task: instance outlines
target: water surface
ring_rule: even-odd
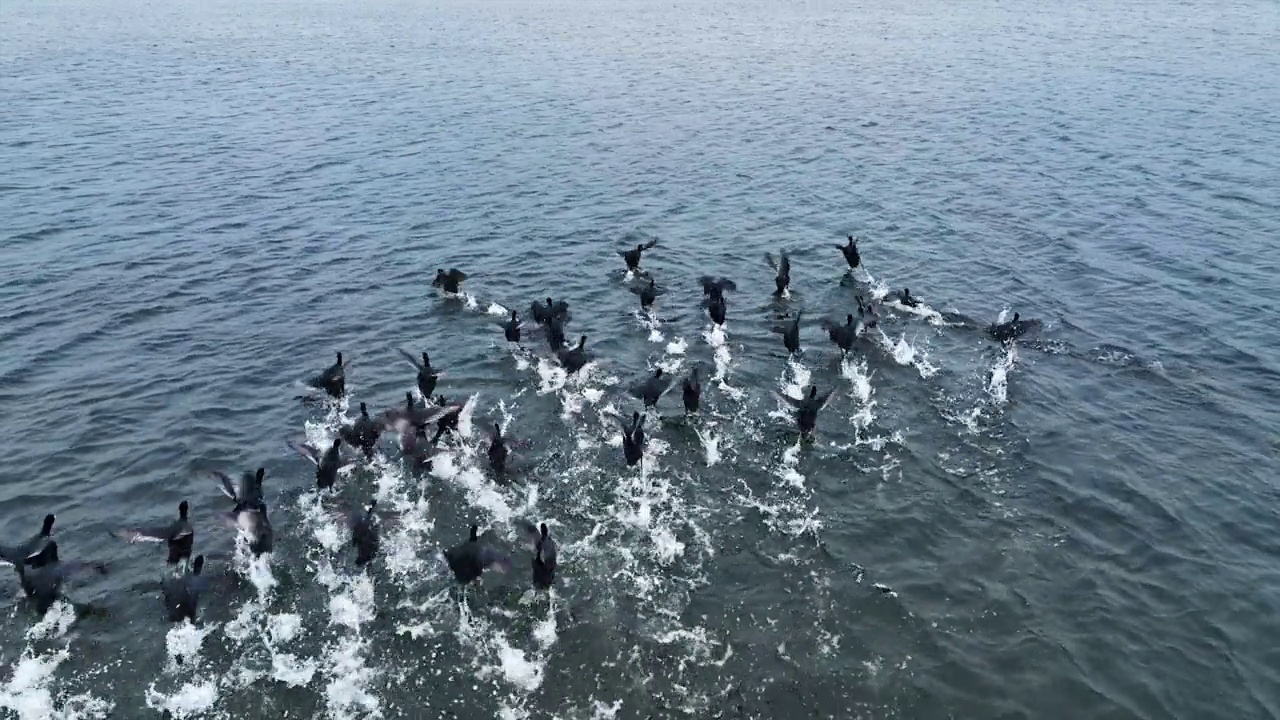
[[[0,99],[0,388],[6,456],[0,486],[6,542],[31,534],[55,510],[64,556],[110,562],[112,575],[79,583],[68,594],[110,613],[75,622],[69,605],[38,621],[13,582],[0,645],[0,707],[15,717],[419,717],[470,718],[827,717],[1244,718],[1280,716],[1277,466],[1280,66],[1275,3],[835,3],[471,2],[66,2],[0,4]],[[461,434],[430,478],[405,471],[392,445],[318,500],[307,464],[283,445],[293,435],[323,442],[356,408],[298,404],[296,382],[347,353],[352,401],[390,408],[414,382],[397,349],[428,352],[448,373],[439,391],[468,405]],[[198,545],[216,581],[198,629],[167,626],[153,586],[165,570],[158,548],[117,542],[110,530],[164,519],[183,498],[195,507]],[[879,330],[843,364],[817,324],[906,285],[931,308],[989,321],[1013,312],[1044,321],[1041,335],[1010,350],[928,313],[888,305]],[[697,364],[709,378],[701,418],[683,421],[677,396],[664,398],[643,469],[624,468],[615,417],[639,408],[624,389],[657,366],[682,375]],[[250,566],[218,516],[228,508],[206,473],[266,466],[278,549],[268,566]],[[495,323],[548,293],[567,299],[597,361],[581,378],[564,378],[536,332],[512,349]],[[473,520],[514,551],[517,571],[462,594],[441,574],[436,549],[461,540]],[[561,581],[553,598],[526,596],[528,551],[516,548],[516,518],[546,519],[561,542]],[[382,561],[358,572],[334,514],[377,497],[393,517]],[[798,445],[776,395],[809,383],[839,391],[812,445]],[[528,443],[516,483],[496,484],[483,465],[484,427],[495,418]],[[657,238],[643,263],[665,289],[653,319],[641,316],[616,249]],[[724,332],[710,331],[695,278],[706,271],[736,279]],[[764,252],[785,249],[793,259],[794,297],[776,303]],[[804,308],[804,355],[789,363],[771,326]],[[429,286],[438,266],[467,270],[466,298],[443,298]],[[847,276],[835,243],[858,234],[866,265]]]

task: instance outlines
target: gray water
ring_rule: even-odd
[[[554,2],[6,2],[0,5],[0,387],[2,543],[27,536],[56,511],[63,557],[109,562],[111,575],[78,580],[67,596],[102,610],[81,620],[63,603],[40,620],[12,581],[0,637],[0,713],[6,717],[581,718],[1256,718],[1280,716],[1280,517],[1276,509],[1280,196],[1280,10],[1271,2],[762,3]],[[294,435],[321,442],[365,400],[377,411],[400,402],[414,375],[395,350],[430,351],[447,397],[468,403],[461,432],[429,478],[406,471],[392,442],[319,498],[308,465],[284,445]],[[159,547],[122,543],[110,531],[166,519],[187,498],[214,583],[197,628],[168,625],[153,585],[167,571]],[[682,374],[697,363],[709,375],[701,418],[682,420],[678,394],[664,398],[642,469],[624,467],[615,416],[640,408],[624,389],[658,365]],[[597,361],[579,378],[564,378],[536,332],[509,348],[496,324],[502,312],[550,294],[567,299]],[[277,552],[252,564],[219,516],[229,508],[207,473],[266,467]],[[436,550],[463,539],[472,520],[512,552],[516,570],[462,592],[443,574]],[[914,313],[888,303],[881,326],[843,365],[817,323],[906,285],[929,307]],[[551,597],[527,594],[529,556],[511,522],[545,519],[561,542],[559,585]],[[334,514],[377,497],[388,516],[383,558],[358,571]],[[809,382],[838,391],[812,444],[799,444],[776,395]],[[495,417],[528,442],[514,483],[497,484],[483,465],[484,427]],[[329,365],[336,349],[351,358],[350,406],[300,404],[297,382]],[[955,310],[985,322],[1016,312],[1045,322],[1040,336],[1006,349],[936,313]],[[668,291],[644,318],[616,250],[653,237],[644,264]],[[695,278],[706,271],[736,279],[724,333],[710,333]],[[790,364],[771,325],[804,307],[804,355]],[[765,251],[792,255],[794,297],[775,303]],[[465,269],[464,298],[445,298],[429,286],[437,266]],[[848,276],[835,243],[858,234],[865,266]]]

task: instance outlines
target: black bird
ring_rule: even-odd
[[[519,319],[517,311],[512,310],[510,314],[510,319],[506,322],[502,323],[505,337],[508,342],[520,342],[521,338],[521,330],[522,324]]]
[[[373,452],[376,447],[382,431],[382,424],[369,416],[366,403],[360,402],[360,416],[352,424],[344,426],[339,429],[339,434],[343,440],[349,444],[362,450],[367,459],[373,460]]]
[[[619,422],[622,428],[623,434],[624,455],[628,466],[633,466],[641,461],[646,441],[643,428],[644,418],[639,412],[634,412],[630,424],[619,417]]]
[[[17,572],[21,573],[23,564],[28,558],[38,555],[51,540],[55,518],[55,514],[47,514],[44,518],[40,531],[26,540],[18,544],[10,546],[0,546],[0,560],[8,563],[14,566]]]
[[[522,525],[534,552],[534,556],[531,563],[532,567],[532,583],[535,588],[542,589],[548,589],[554,584],[557,561],[557,544],[550,534],[547,525],[542,522],[537,528],[530,522],[522,521]]]
[[[709,276],[701,276],[699,279],[704,291],[704,295],[714,297],[718,295],[722,295],[725,290],[737,291],[736,284],[731,280],[723,277]]]
[[[848,238],[848,245],[841,245],[837,244],[836,247],[840,249],[850,268],[855,270],[860,264],[860,258],[855,240],[851,234]]]
[[[470,528],[469,538],[465,542],[444,551],[446,562],[460,584],[466,584],[480,578],[484,570],[492,566],[503,571],[510,569],[510,561],[504,554],[478,539],[478,526],[473,524]]]
[[[438,380],[442,373],[431,366],[428,353],[423,352],[421,364],[411,355],[402,349],[398,351],[417,369],[417,385],[424,399],[432,396]]]
[[[400,433],[401,452],[405,458],[412,461],[414,469],[427,472],[431,471],[433,466],[433,458],[436,453],[435,447],[426,436],[424,427],[408,425]]]
[[[993,339],[1006,344],[1032,331],[1038,330],[1041,326],[1041,321],[1034,319],[1021,321],[1019,313],[1015,313],[1013,319],[1001,324],[992,324],[988,330]]]
[[[247,471],[243,473],[238,486],[226,474],[219,471],[212,471],[213,476],[219,480],[220,488],[225,495],[236,503],[235,508],[237,512],[244,509],[261,510],[265,515],[266,507],[263,497],[263,487],[265,476],[265,468],[259,468],[255,473]]]
[[[874,305],[874,299],[864,305],[863,298],[859,295],[856,297],[859,309],[860,319],[864,327],[869,329],[877,327],[879,317]]]
[[[306,383],[311,387],[322,390],[331,397],[340,398],[345,394],[345,368],[342,353],[337,351],[335,363],[320,374]]]
[[[34,600],[40,613],[46,612],[62,595],[62,588],[65,581],[77,574],[94,571],[102,575],[108,574],[106,564],[70,561],[62,562],[58,555],[58,546],[56,541],[50,540],[36,555],[26,558],[18,568],[21,585],[26,596]]]
[[[829,403],[834,394],[834,390],[818,396],[816,386],[810,386],[807,397],[799,399],[784,395],[779,395],[796,409],[796,423],[803,436],[811,435],[816,425],[817,413]]]
[[[550,348],[552,352],[558,352],[566,345],[565,330],[566,319],[562,316],[558,316],[548,321],[545,325],[548,342]]]
[[[203,555],[197,555],[190,566],[180,577],[171,577],[162,581],[162,588],[169,621],[174,622],[188,620],[193,623],[196,621],[200,595],[209,588],[208,578],[202,574],[205,559]]]
[[[726,319],[727,307],[724,295],[720,292],[715,292],[711,297],[708,303],[708,311],[710,319],[717,325],[723,325]]]
[[[683,402],[686,412],[695,412],[699,411],[700,401],[701,387],[698,368],[696,366],[691,368],[689,374],[682,382],[682,396]]]
[[[568,373],[572,374],[578,371],[588,363],[588,358],[585,349],[586,335],[582,335],[577,346],[571,349],[559,349],[558,356],[561,364]]]
[[[909,288],[905,288],[897,294],[898,299],[901,304],[907,307],[916,307],[920,304],[915,298],[911,297]]]
[[[267,508],[262,495],[265,469],[259,468],[256,474],[245,473],[242,477],[238,488],[234,485],[229,477],[223,473],[215,471],[214,476],[219,479],[222,492],[235,503],[234,508],[225,515],[228,526],[240,529],[248,539],[250,550],[257,556],[271,552],[273,548],[273,531],[267,516]]]
[[[827,331],[830,339],[835,344],[845,353],[849,352],[857,335],[857,327],[854,318],[852,314],[847,314],[847,323],[844,325],[839,325],[828,320],[823,319],[823,326]]]
[[[631,291],[639,295],[642,309],[647,310],[652,306],[655,301],[657,293],[654,279],[650,278],[647,285],[643,285],[637,288],[633,287]]]
[[[661,368],[657,368],[652,376],[644,381],[633,386],[630,390],[631,395],[642,400],[646,408],[655,407],[662,396],[669,391],[673,381],[669,375],[665,375]]]
[[[791,323],[782,327],[775,327],[774,331],[782,334],[783,338],[784,346],[791,355],[800,352],[800,324],[803,311],[797,311]]]
[[[435,287],[441,288],[446,292],[456,294],[460,292],[460,283],[466,279],[468,275],[452,267],[447,273],[442,269],[438,269],[437,274],[432,284]]]
[[[317,487],[321,489],[331,488],[335,484],[338,472],[354,464],[350,461],[346,461],[341,457],[340,450],[343,441],[341,437],[336,437],[328,450],[321,454],[318,450],[307,445],[291,441],[290,446],[301,455],[315,464],[316,472]]]
[[[457,430],[461,411],[464,406],[459,404],[450,404],[442,394],[436,397],[436,403],[443,413],[436,422],[436,432],[431,441],[432,446],[436,444],[445,433],[452,433]]]
[[[356,548],[356,566],[364,566],[373,559],[377,553],[380,543],[380,536],[374,513],[376,506],[376,500],[370,502],[367,510],[350,513],[348,520],[348,525],[351,532],[351,545]]]
[[[164,525],[142,528],[119,530],[117,535],[131,543],[142,542],[165,542],[168,547],[168,556],[167,563],[172,564],[190,558],[193,544],[194,534],[189,518],[189,506],[187,500],[182,500],[178,507],[179,517],[173,521]]]
[[[618,252],[623,258],[629,271],[638,271],[643,251],[656,247],[658,240],[653,240],[647,243],[639,244],[632,250],[619,250]]]
[[[493,425],[493,430],[490,437],[490,444],[487,451],[488,460],[491,467],[495,472],[500,473],[505,472],[509,451],[499,423],[495,422]]]
[[[382,423],[386,429],[402,433],[413,427],[423,427],[439,419],[445,411],[425,403],[420,406],[410,391],[405,393],[405,405],[387,410],[382,417]]]
[[[775,261],[772,255],[765,255],[771,267],[776,270],[777,274],[775,278],[776,289],[774,295],[778,297],[782,297],[789,286],[790,280],[790,263],[788,255],[784,252],[779,252],[779,259]]]
[[[536,302],[532,303],[530,309],[530,315],[537,324],[546,324],[558,318],[564,320],[568,320],[568,304],[564,301],[553,302],[552,298],[549,297],[545,299],[545,304]]]

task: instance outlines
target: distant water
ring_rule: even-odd
[[[0,639],[0,716],[22,718],[652,718],[1256,718],[1280,716],[1280,491],[1280,322],[1280,15],[1274,2],[709,2],[175,2],[0,2],[0,379],[3,542],[29,536],[55,510],[64,557],[108,561],[112,575],[78,582],[68,594],[108,613],[77,621],[66,604],[39,621],[12,582]],[[467,404],[459,437],[428,479],[406,471],[391,444],[318,500],[307,465],[283,445],[293,435],[323,442],[362,400],[379,411],[401,401],[414,376],[396,350],[427,351],[448,373],[438,391]],[[154,586],[165,570],[159,548],[118,542],[109,530],[164,520],[187,498],[215,582],[198,628],[167,625]],[[704,413],[685,422],[677,393],[664,398],[643,469],[624,468],[616,418],[639,408],[624,389],[658,366],[681,375],[704,367]],[[581,377],[565,378],[533,330],[520,350],[502,341],[500,315],[550,294],[567,299],[597,361]],[[206,473],[266,467],[277,554],[252,566],[217,515],[229,506]],[[463,539],[472,520],[513,551],[517,572],[461,593],[442,573],[436,549]],[[914,312],[888,303],[878,332],[842,364],[818,323],[907,285],[928,307]],[[356,571],[336,514],[376,499],[397,518],[372,569]],[[544,519],[561,542],[560,584],[551,598],[527,594],[529,556],[511,522]],[[778,394],[811,384],[838,392],[812,445],[798,445]],[[327,366],[338,349],[351,358],[351,406],[305,407],[295,383]],[[1008,350],[940,318],[950,310],[987,322],[1015,312],[1044,321],[1041,334]],[[495,483],[483,465],[484,431],[495,418],[527,442],[515,483]],[[616,250],[656,237],[644,261],[664,289],[653,319],[641,316]],[[706,271],[736,279],[725,330],[710,331],[695,278]],[[804,355],[789,363],[771,326],[804,307]],[[775,303],[766,250],[793,256],[793,298]],[[467,270],[466,298],[443,298],[428,286],[437,267]],[[859,235],[865,266],[847,278],[835,243]]]

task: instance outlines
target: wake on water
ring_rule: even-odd
[[[625,613],[656,648],[684,659],[657,668],[633,657],[622,664],[663,676],[652,692],[686,713],[704,713],[714,698],[689,680],[698,667],[723,666],[734,650],[699,623],[681,619],[718,545],[711,519],[724,512],[723,498],[757,515],[768,529],[786,537],[819,539],[825,523],[801,464],[808,449],[798,439],[765,458],[755,458],[758,445],[737,449],[736,439],[762,440],[747,391],[731,384],[734,360],[727,328],[711,325],[702,334],[714,361],[702,414],[692,421],[706,467],[741,459],[768,467],[774,482],[753,486],[743,478],[720,495],[665,459],[674,451],[661,423],[646,424],[649,440],[640,466],[618,470],[618,417],[625,414],[610,399],[620,380],[593,361],[572,376],[552,361],[512,345],[512,361],[534,384],[511,395],[513,401],[526,391],[557,398],[571,440],[553,478],[508,485],[496,483],[482,471],[484,455],[471,425],[479,395],[467,398],[455,435],[442,445],[430,475],[460,498],[467,514],[479,512],[488,531],[511,543],[518,539],[513,520],[543,517],[560,537],[560,563],[576,568],[549,594],[524,593],[517,606],[467,599],[488,590],[456,590],[437,549],[460,540],[452,523],[438,534],[436,524],[447,501],[402,465],[380,454],[351,475],[371,478],[371,495],[387,513],[379,569],[351,570],[347,561],[349,532],[330,502],[343,492],[307,492],[283,507],[281,526],[308,534],[303,582],[324,595],[320,609],[304,610],[281,592],[270,555],[254,559],[243,537],[237,540],[233,567],[254,589],[224,623],[178,624],[165,635],[168,662],[144,692],[147,707],[177,718],[218,716],[218,706],[231,694],[265,681],[297,689],[319,684],[326,718],[394,716],[398,712],[382,689],[407,670],[374,646],[378,614],[394,614],[391,628],[438,662],[449,664],[438,645],[450,640],[469,667],[458,687],[482,680],[492,691],[499,718],[527,718],[566,622],[584,622],[601,613]],[[22,718],[105,718],[114,704],[66,686],[55,694],[50,688],[55,670],[69,657],[73,606],[61,602],[27,632],[28,646],[14,665],[13,676],[0,690],[0,706]],[[843,416],[856,433],[853,447],[828,444],[824,451],[882,453],[880,468],[885,477],[901,468],[888,449],[903,442],[900,432],[874,437],[878,400],[866,359],[844,358],[840,364],[841,396],[826,413]],[[674,374],[684,369],[687,342],[668,333],[655,313],[636,313],[649,341],[663,351],[651,364]],[[871,338],[897,366],[912,367],[927,381],[939,372],[918,339],[892,338],[879,329]],[[322,448],[350,418],[345,400],[327,405],[326,415],[304,424],[308,443]],[[1012,344],[990,370],[987,394],[995,407],[1007,403],[1007,376],[1018,359]],[[779,391],[797,399],[812,381],[812,371],[792,357],[778,381]],[[834,608],[829,579],[815,575],[811,594],[818,621]],[[624,707],[624,699],[591,697],[579,709],[593,717],[612,717]],[[218,635],[229,645],[231,666],[219,672],[203,654]],[[464,292],[452,297],[466,307],[496,318],[510,311]],[[941,315],[927,306],[908,308],[890,300],[892,309],[942,323]],[[802,566],[812,560],[783,544],[777,559]],[[767,415],[790,425],[791,409],[782,402]],[[495,406],[505,428],[512,421],[506,398]],[[841,639],[826,633],[820,642],[828,653]],[[889,289],[866,274],[878,299]]]

